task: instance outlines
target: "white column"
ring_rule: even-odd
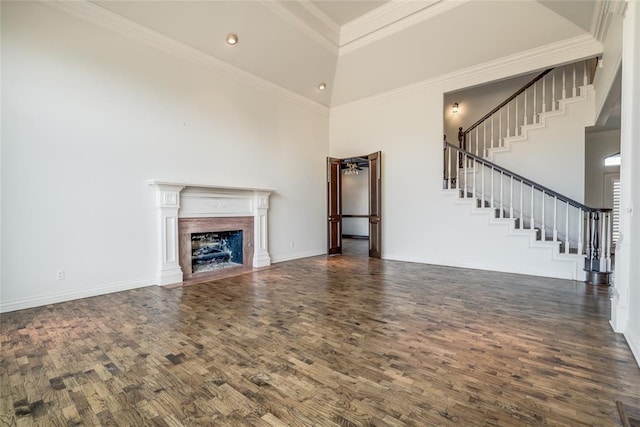
[[[621,158],[621,187],[620,238],[616,246],[615,271],[615,287],[612,293],[611,324],[615,332],[624,332],[637,360],[640,360],[640,281],[640,268],[637,261],[640,257],[640,216],[634,212],[640,204],[640,123],[637,119],[640,115],[640,83],[637,77],[640,73],[640,4],[638,0],[629,0],[623,24],[622,77]]]
[[[268,227],[268,214],[270,192],[254,191],[254,248],[253,267],[256,268],[268,266],[272,263],[268,251],[268,237],[267,233]]]
[[[155,188],[156,198],[158,237],[158,269],[156,273],[156,285],[165,285],[183,282],[183,272],[179,264],[178,215],[180,204],[180,191],[185,187],[180,185],[150,184]]]

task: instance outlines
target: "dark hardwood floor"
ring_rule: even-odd
[[[256,273],[174,289],[150,287],[1,315],[1,372],[0,425],[65,426],[69,425],[172,426],[188,425],[335,426],[621,425],[615,401],[634,407],[640,406],[640,372],[623,337],[610,330],[608,290],[569,281],[370,259],[358,256],[313,257],[285,263]]]

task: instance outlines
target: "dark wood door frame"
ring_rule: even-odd
[[[327,157],[327,207],[328,213],[327,218],[328,222],[327,235],[327,252],[329,255],[342,253],[342,206],[341,159]]]
[[[327,206],[328,214],[327,243],[328,241],[327,251],[329,255],[342,253],[342,191],[341,167],[342,161],[353,158],[349,157],[342,159],[327,157]],[[369,212],[367,216],[369,224],[369,257],[381,259],[381,152],[376,152],[363,156],[356,156],[359,158],[368,159],[369,172],[368,195]]]

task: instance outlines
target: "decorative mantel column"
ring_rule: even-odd
[[[271,263],[267,245],[268,240],[267,217],[267,211],[269,207],[269,198],[270,192],[260,191],[255,191],[254,216],[254,255],[253,264],[254,268],[269,266]]]
[[[150,182],[156,191],[157,222],[158,230],[157,234],[158,238],[158,260],[159,264],[156,276],[157,285],[165,285],[182,282],[183,280],[183,272],[178,261],[178,214],[180,206],[180,191],[186,186],[182,185],[175,185]]]
[[[158,224],[159,254],[159,264],[156,284],[165,285],[183,282],[183,271],[179,263],[179,241],[178,218],[246,217],[254,217],[254,233],[252,266],[256,268],[268,266],[272,263],[268,251],[268,218],[269,196],[275,190],[247,188],[213,186],[209,185],[167,182],[149,179],[148,184],[155,188]]]

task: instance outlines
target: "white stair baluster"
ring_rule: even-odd
[[[534,198],[535,188],[532,184],[531,189],[531,220],[530,229],[533,230],[535,226],[534,211]]]
[[[584,253],[583,242],[583,229],[582,231],[583,223],[583,212],[581,208],[577,208],[578,214],[578,241],[577,250],[578,255],[580,255]]]
[[[473,165],[472,171],[473,175],[473,181],[472,186],[473,184],[472,197],[475,198],[476,198],[476,172],[477,174],[476,166],[476,160],[474,159],[472,159]]]
[[[466,153],[463,153],[463,171],[464,181],[463,190],[463,194],[462,198],[466,198],[467,196],[467,166],[468,158]]]
[[[509,218],[512,219],[513,219],[513,176],[511,176],[510,179],[510,188],[509,213]]]
[[[490,148],[493,149],[494,145],[494,122],[495,114],[491,116],[491,143]],[[488,153],[487,154],[488,156]]]
[[[491,173],[490,178],[491,176],[490,189],[491,198],[490,201],[490,207],[493,212],[494,208],[494,169],[492,165],[491,169]]]
[[[570,205],[567,201],[566,205],[565,224],[565,254],[569,254],[570,252],[570,247],[569,249],[570,243],[569,222],[569,215]]]
[[[479,165],[481,173],[481,189],[480,193],[481,203],[481,207],[484,208],[485,200],[485,177],[484,179],[485,171],[485,167],[484,163],[480,163]]]
[[[555,242],[558,240],[557,237],[558,234],[557,229],[557,198],[558,197],[554,196],[553,219],[553,242]]]
[[[510,109],[509,104],[511,103],[507,103],[506,107],[506,137],[510,137]]]
[[[484,123],[483,134],[483,146],[482,157],[486,157],[487,155],[486,143],[487,139],[486,132],[487,122],[486,119]]]
[[[521,179],[520,184],[520,229],[524,229],[524,225],[523,202],[523,182]]]
[[[542,80],[542,113],[546,112],[546,84],[547,76],[545,76]]]
[[[583,62],[583,86],[587,86],[588,82],[587,69],[588,64],[586,60],[584,61]]]
[[[533,108],[532,123],[535,124],[537,123],[537,96],[537,82],[535,82],[533,88]]]
[[[499,198],[500,196],[499,203],[499,207],[500,211],[499,212],[499,216],[500,218],[504,218],[503,207],[504,203],[503,202],[503,180],[504,176],[502,171],[500,171],[500,193]]]
[[[523,107],[524,115],[523,124],[526,126],[528,124],[527,111],[527,95],[528,89],[525,89],[524,94],[524,103]]]
[[[519,134],[519,124],[518,107],[519,101],[518,103],[518,98],[517,96],[514,100],[515,104],[515,110],[514,119],[515,125],[514,132],[514,136],[518,136]]]
[[[552,97],[551,102],[552,102],[550,111],[555,111],[556,101],[555,94],[556,84],[555,79],[556,81],[556,76],[555,69],[552,76]]]
[[[499,137],[498,143],[498,147],[502,147],[503,146],[502,139],[502,109],[500,109],[499,114],[499,134],[498,139]]]
[[[541,215],[541,240],[544,241],[546,240],[546,236],[545,217],[545,193],[543,189],[541,199],[541,210],[542,208]]]
[[[575,97],[576,95],[577,88],[576,79],[576,63],[574,63],[573,66],[573,81],[572,96]]]
[[[476,134],[476,144],[475,155],[478,156],[479,144],[479,138],[478,136],[479,126],[475,128]]]
[[[565,99],[566,97],[566,67],[563,67],[562,70],[562,99]]]

